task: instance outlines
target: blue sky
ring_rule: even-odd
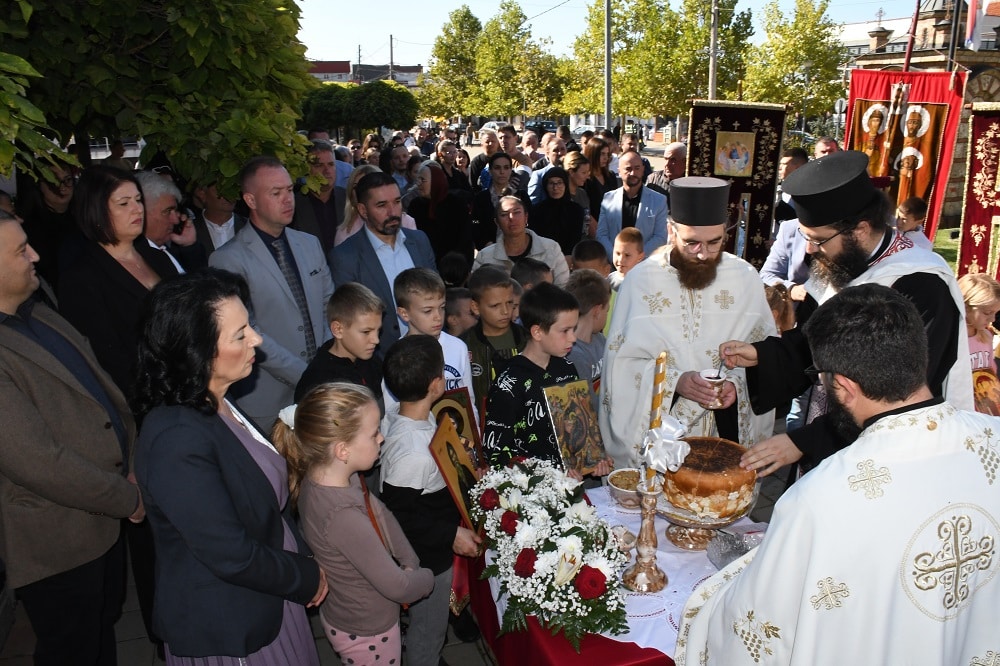
[[[398,64],[427,66],[432,45],[449,13],[465,3],[483,23],[496,13],[500,0],[432,0],[428,2],[414,2],[410,0],[373,0],[369,3],[356,0],[297,0],[302,12],[299,38],[306,45],[308,58],[319,60],[349,60],[357,63],[359,44],[363,64],[384,64],[389,62],[389,35],[393,36],[393,59]],[[583,29],[588,0],[521,0],[519,4],[529,20],[534,38],[545,37],[551,38],[553,52],[558,55],[571,53],[573,40]],[[885,11],[885,19],[911,16],[917,0],[833,0],[827,12],[834,21],[848,23],[873,19],[880,8]],[[762,0],[740,0],[737,8],[754,10],[757,34],[762,32],[756,16],[766,3]],[[779,4],[786,13],[794,10],[794,0],[780,0]],[[680,2],[673,0],[670,4],[677,6]]]

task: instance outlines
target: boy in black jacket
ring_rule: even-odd
[[[490,389],[486,411],[486,426],[483,440],[485,453],[492,466],[504,466],[514,457],[532,457],[550,460],[558,464],[561,460],[552,424],[543,393],[545,387],[577,380],[578,375],[573,364],[566,359],[576,339],[575,332],[579,317],[579,304],[572,294],[544,281],[525,293],[520,304],[521,319],[530,336],[522,353],[509,361]]]

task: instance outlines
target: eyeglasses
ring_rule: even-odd
[[[818,368],[814,365],[810,365],[803,371],[805,375],[814,381],[823,374],[830,373],[832,374],[833,371],[823,370]]]
[[[687,251],[692,253],[696,252],[703,247],[709,252],[713,254],[720,251],[727,238],[728,233],[737,227],[737,223],[724,228],[723,237],[709,241],[703,241],[685,240],[677,237],[677,225],[673,224],[675,238],[677,239],[675,244],[682,246]]]
[[[812,247],[817,248],[832,240],[843,233],[852,231],[857,227],[853,226],[842,230],[823,240],[817,241],[809,238],[802,232],[801,227],[797,230],[800,236]]]
[[[161,165],[163,166],[158,166],[151,169],[151,171],[159,175],[167,174],[170,175],[173,173],[171,167],[167,165]]]
[[[68,176],[57,181],[54,185],[55,188],[71,188],[75,186],[76,180],[76,176]]]
[[[360,145],[351,145],[349,146],[350,150],[357,150],[361,149],[362,146]]]

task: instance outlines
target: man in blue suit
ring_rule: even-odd
[[[668,242],[667,217],[668,208],[666,198],[661,194],[643,186],[645,174],[641,156],[632,150],[623,154],[619,161],[619,172],[623,183],[622,187],[605,194],[602,203],[596,238],[605,248],[610,257],[613,252],[614,239],[623,227],[631,226],[636,228],[642,233],[644,242],[644,252],[648,258],[655,250]]]
[[[385,305],[379,346],[384,354],[406,331],[406,325],[398,318],[392,285],[397,275],[408,268],[421,267],[436,270],[434,254],[427,236],[419,230],[401,230],[402,207],[400,190],[393,177],[382,172],[374,172],[360,179],[355,189],[358,212],[365,224],[363,228],[329,252],[328,257],[334,280],[338,285],[356,281],[369,288],[380,297]]]
[[[273,157],[263,156],[251,159],[243,168],[240,175],[242,196],[250,211],[250,224],[245,225],[234,238],[211,255],[209,265],[240,274],[250,287],[252,322],[263,338],[257,354],[258,361],[251,375],[233,386],[232,392],[245,412],[266,432],[270,432],[279,410],[293,402],[294,387],[319,346],[331,337],[325,314],[325,307],[335,288],[319,241],[314,235],[288,228],[295,213],[294,184],[281,162]]]

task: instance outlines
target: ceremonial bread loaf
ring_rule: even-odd
[[[673,473],[666,472],[663,490],[669,502],[675,506],[692,512],[701,518],[722,519],[739,514],[748,506],[752,499],[757,472],[745,470],[738,465],[745,449],[737,443],[717,437],[688,437],[683,440],[689,443],[691,450],[678,471]]]

